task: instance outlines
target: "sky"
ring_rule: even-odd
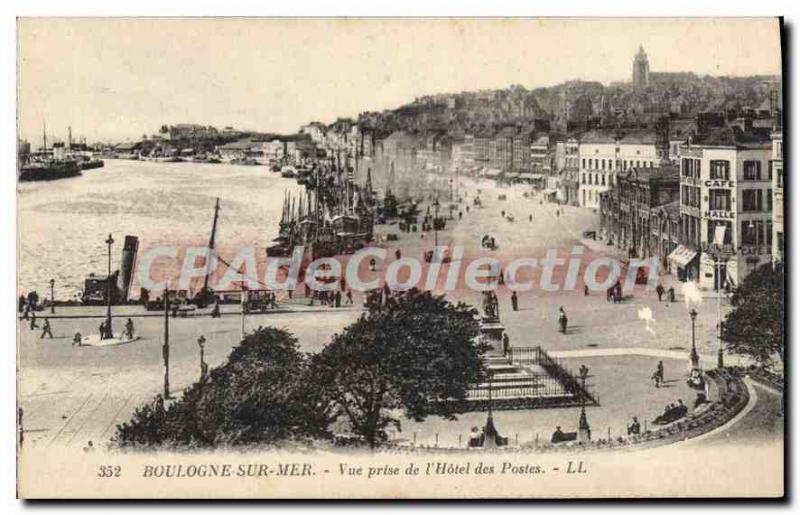
[[[23,18],[18,21],[18,135],[40,145],[43,121],[50,139],[66,139],[68,125],[76,138],[119,141],[157,132],[161,124],[194,123],[282,133],[296,132],[300,126],[313,120],[330,123],[338,117],[355,116],[364,111],[394,108],[425,94],[468,91],[519,84],[531,89],[578,78],[603,82],[630,80],[632,60],[641,43],[648,55],[651,71],[685,71],[714,75],[781,74],[781,58],[778,19],[708,18],[652,19],[519,19],[400,19],[88,18]]]

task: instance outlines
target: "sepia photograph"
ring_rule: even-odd
[[[783,154],[785,26],[780,17],[570,18],[494,18],[22,17],[16,19],[16,418],[17,496],[24,499],[266,499],[377,499],[782,498],[785,494],[785,255]]]

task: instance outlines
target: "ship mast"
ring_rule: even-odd
[[[217,198],[216,201],[213,221],[211,234],[209,242],[209,251],[208,256],[206,260],[206,272],[204,278],[204,283],[203,290],[204,292],[208,290],[209,275],[210,271],[211,258],[211,254],[214,250],[216,230],[217,228],[218,216],[220,207],[219,204],[219,198]]]

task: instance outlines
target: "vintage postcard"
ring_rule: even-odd
[[[782,21],[777,18],[313,18],[19,18],[18,29],[17,244],[17,401],[18,497],[27,498],[541,498],[784,497],[784,235]]]

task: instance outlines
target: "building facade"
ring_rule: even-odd
[[[609,190],[601,194],[600,218],[601,222],[601,235],[620,249],[624,249],[631,257],[647,258],[655,256],[664,259],[668,254],[663,254],[669,247],[678,228],[669,222],[677,222],[675,215],[679,198],[679,169],[675,165],[656,168],[644,167],[634,167],[618,174],[614,186]]]
[[[684,279],[698,281],[701,287],[709,289],[738,285],[747,274],[762,263],[771,260],[773,231],[772,208],[773,194],[770,162],[772,147],[768,132],[743,131],[734,127],[723,127],[681,148],[681,220],[683,245],[692,257],[684,265]]]
[[[784,262],[784,202],[783,198],[784,180],[783,157],[783,147],[782,128],[777,128],[772,134],[772,158],[769,165],[771,170],[773,199],[772,204],[773,227],[772,246],[772,257],[774,262]]]
[[[591,131],[581,136],[578,147],[579,167],[579,206],[597,209],[600,204],[600,193],[609,190],[614,184],[617,173],[632,168],[651,168],[658,164],[654,133],[638,131],[619,135],[604,131]]]

